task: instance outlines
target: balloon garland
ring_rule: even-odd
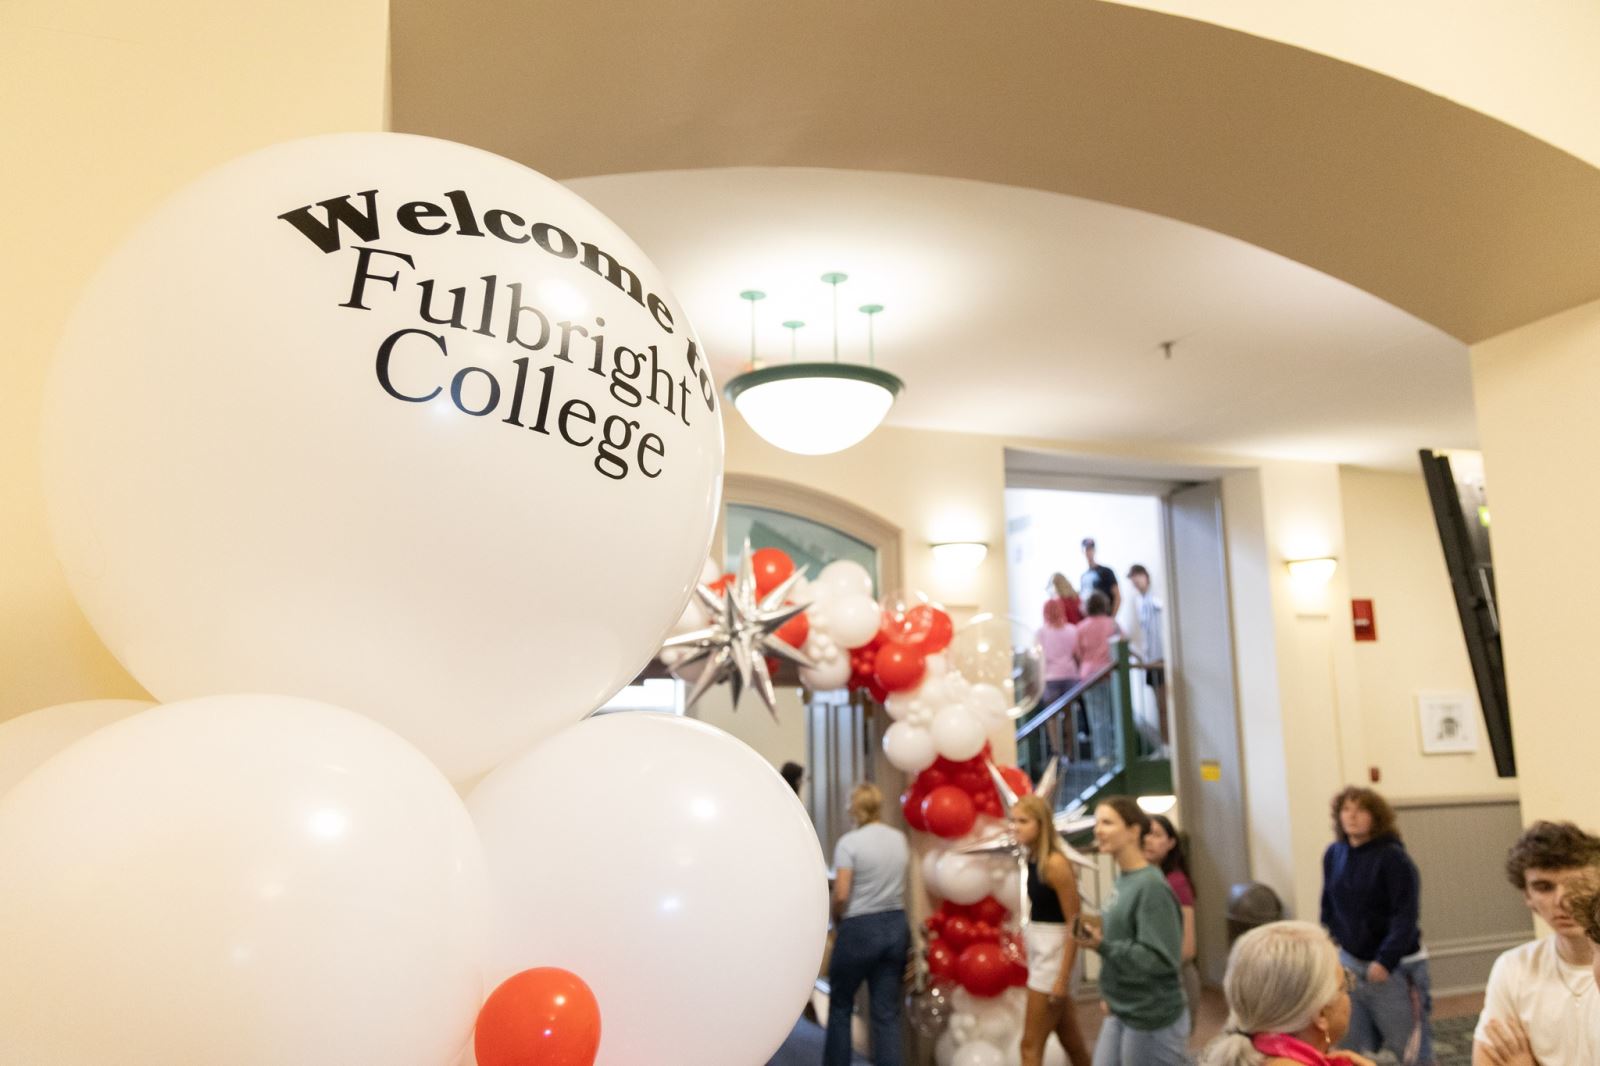
[[[753,550],[747,542],[737,572],[721,574],[708,562],[696,590],[658,655],[674,674],[692,685],[686,703],[691,706],[719,682],[732,684],[735,708],[745,688],[753,688],[775,716],[772,676],[780,658],[797,664],[801,684],[817,692],[844,689],[869,694],[894,720],[884,739],[885,756],[899,769],[915,775],[937,762],[970,763],[983,750],[987,735],[1035,703],[1042,687],[1039,648],[1030,639],[1018,645],[1011,622],[983,614],[959,628],[943,608],[921,594],[894,594],[875,600],[871,574],[857,562],[836,559],[810,581],[787,553],[770,547]],[[974,798],[985,792],[984,770],[968,766]]]

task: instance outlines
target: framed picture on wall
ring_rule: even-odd
[[[1479,745],[1474,702],[1470,694],[1455,692],[1421,692],[1417,697],[1422,753],[1428,755],[1474,753],[1478,750]]]

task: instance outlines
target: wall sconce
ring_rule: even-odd
[[[1337,568],[1337,560],[1331,556],[1305,559],[1287,560],[1287,566],[1291,577],[1296,584],[1302,584],[1308,587],[1317,587],[1324,586],[1330,582]]]
[[[1169,794],[1139,796],[1136,801],[1138,806],[1149,815],[1165,815],[1177,806],[1177,796]]]
[[[962,541],[933,543],[930,546],[936,565],[945,569],[965,571],[975,570],[985,559],[988,551],[988,544],[983,542]]]

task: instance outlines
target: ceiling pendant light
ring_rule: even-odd
[[[840,362],[838,336],[838,286],[847,276],[836,272],[823,275],[821,280],[833,287],[833,362],[797,362],[762,367],[756,362],[752,303],[752,369],[733,378],[726,385],[725,394],[756,433],[772,445],[797,454],[820,455],[842,451],[865,439],[881,424],[904,385],[898,377],[876,367],[872,317],[884,309],[878,304],[865,305],[859,309],[868,316],[868,365]],[[791,359],[795,358],[795,337],[802,322],[785,322],[791,333]]]

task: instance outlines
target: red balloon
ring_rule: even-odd
[[[1027,983],[1029,972],[1027,965],[1013,960],[1009,962],[1010,972],[1010,987],[1024,987]]]
[[[593,1066],[601,1040],[601,1018],[597,1003],[589,987],[575,974],[558,968],[535,968],[516,974],[497,987],[480,1010],[473,1042],[478,1066]]]
[[[942,938],[955,952],[960,952],[973,943],[973,924],[968,918],[958,915],[947,918],[942,933]]]
[[[1012,964],[998,943],[972,943],[962,951],[957,961],[957,974],[960,982],[972,995],[980,997],[991,997],[999,995],[1012,983]]]
[[[953,623],[949,615],[942,610],[927,604],[920,604],[911,608],[907,616],[907,622],[912,631],[921,636],[917,642],[924,654],[934,654],[944,650],[950,643],[953,637]]]
[[[973,931],[972,942],[977,943],[986,942],[999,944],[1000,940],[999,930],[994,925],[980,919],[973,923]]]
[[[944,901],[939,909],[943,913],[948,917],[957,917],[970,918],[972,915],[972,909],[970,905],[959,904],[949,901]]]
[[[799,650],[808,640],[810,623],[806,613],[801,612],[777,629],[773,635]]]
[[[875,678],[869,678],[866,682],[864,687],[877,703],[882,704],[887,700],[889,692],[881,686]]]
[[[935,911],[926,918],[924,924],[926,929],[932,934],[937,935],[942,929],[948,917],[941,912]]]
[[[929,832],[948,839],[962,836],[971,830],[976,820],[976,809],[970,795],[960,789],[947,785],[931,791],[923,801],[921,814]]]
[[[999,772],[1012,792],[1019,797],[1032,794],[1032,785],[1026,773],[1016,766],[999,767]]]
[[[934,789],[950,783],[946,773],[935,766],[921,772],[915,780],[915,787],[924,793],[930,792]]]
[[[956,775],[954,784],[958,787],[972,795],[980,795],[986,792],[993,794],[992,782],[988,777],[986,772],[982,773],[974,769],[964,769]]]
[[[927,958],[930,973],[936,977],[955,978],[957,971],[957,953],[950,944],[939,938],[935,938],[928,941]]]
[[[712,590],[720,595],[725,593],[727,588],[736,580],[736,576],[731,573],[726,573],[709,584],[709,586]]]
[[[921,681],[926,671],[926,658],[923,652],[912,646],[891,642],[883,645],[876,653],[874,664],[874,675],[882,687],[888,692],[906,691],[916,687]]]
[[[902,812],[907,826],[914,830],[927,832],[927,826],[922,813],[922,801],[925,797],[914,787],[902,795],[901,804]]]
[[[794,573],[795,566],[792,559],[780,549],[767,547],[755,550],[751,558],[758,598],[765,596]]]
[[[983,922],[995,927],[1003,925],[1009,912],[1007,908],[993,896],[988,896],[973,905],[973,915],[978,921]]]

